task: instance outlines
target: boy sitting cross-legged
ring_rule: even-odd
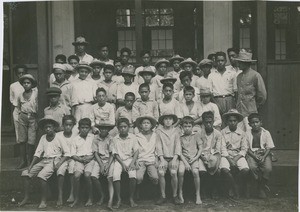
[[[113,127],[114,129],[114,125],[107,124],[101,123],[103,124],[98,124],[94,127],[97,127],[99,131],[98,135],[95,136],[92,147],[93,149],[96,161],[93,168],[91,177],[97,191],[101,193],[100,201],[99,199],[98,205],[101,205],[103,202],[105,197],[105,193],[101,184],[100,183],[99,179],[100,175],[106,176],[108,181],[109,198],[108,205],[107,204],[108,209],[112,210],[113,197],[114,193],[113,184],[113,158],[111,150],[112,141],[112,137],[110,135],[109,137],[109,132]]]
[[[159,165],[158,170],[159,180],[161,195],[160,199],[158,200],[156,204],[160,205],[166,202],[165,186],[166,188],[165,175],[166,171],[169,170],[171,177],[171,182],[173,194],[173,202],[176,204],[180,204],[180,200],[178,199],[177,194],[178,181],[177,174],[179,162],[179,157],[181,154],[181,149],[179,131],[174,126],[178,119],[176,115],[172,114],[166,114],[159,117],[159,123],[163,126],[156,130],[157,136],[157,144],[156,148],[157,154],[159,158]]]
[[[179,184],[178,188],[179,192],[178,198],[179,197],[181,203],[184,203],[183,193],[182,189],[183,187],[184,175],[185,171],[191,171],[193,175],[196,192],[196,204],[200,204],[202,203],[200,195],[200,188],[199,165],[199,158],[201,154],[202,150],[202,145],[199,133],[195,133],[192,131],[194,123],[193,118],[189,116],[185,116],[181,121],[182,128],[183,130],[183,134],[180,138],[181,143],[182,153],[180,157],[181,160],[179,164]]]
[[[120,187],[121,187],[120,181],[122,172],[127,172],[129,176],[129,196],[130,206],[133,207],[137,206],[133,199],[135,191],[136,185],[136,161],[138,157],[138,143],[135,135],[129,133],[129,128],[130,124],[128,119],[124,118],[118,119],[117,126],[119,131],[119,135],[115,136],[113,140],[112,152],[116,160],[114,164],[113,177],[114,190],[115,190],[117,198],[117,202],[114,208],[119,208],[121,203]]]
[[[41,201],[38,209],[46,208],[47,206],[46,202],[47,198],[47,181],[57,169],[57,173],[60,173],[61,166],[67,159],[70,155],[70,151],[66,143],[63,142],[60,138],[55,132],[55,130],[59,125],[51,116],[47,116],[39,121],[39,126],[47,133],[43,135],[40,140],[37,148],[35,152],[34,157],[28,169],[24,170],[21,175],[25,177],[25,196],[23,200],[18,206],[24,206],[27,202],[29,197],[30,183],[30,179],[37,176],[40,180],[41,185],[42,189],[41,196]]]
[[[84,174],[84,178],[86,182],[88,194],[88,200],[84,206],[92,206],[92,186],[91,175],[94,164],[94,157],[93,153],[92,146],[94,135],[88,132],[91,130],[91,120],[88,118],[83,118],[78,122],[79,128],[79,135],[74,138],[74,140],[71,151],[73,155],[71,158],[75,160],[74,175],[74,202],[69,206],[73,207],[78,203],[79,199],[79,195],[80,179],[81,175]]]

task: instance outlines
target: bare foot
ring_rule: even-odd
[[[198,205],[202,204],[202,202],[200,196],[196,196],[196,204]]]
[[[23,202],[18,203],[18,206],[21,207],[25,205],[26,203],[27,205],[28,200],[29,199],[25,197],[22,201]]]
[[[72,208],[76,205],[77,205],[78,201],[79,200],[75,200],[72,204],[68,205]]]
[[[130,206],[133,207],[137,207],[137,205],[134,201],[133,199],[128,200],[130,201]]]
[[[43,209],[47,207],[47,204],[45,202],[41,202],[39,206],[38,205],[38,209]]]
[[[112,201],[108,202],[107,207],[110,211],[113,211],[112,202],[110,202]]]
[[[178,197],[180,201],[181,205],[182,204],[184,203],[184,199],[182,194],[179,194]]]
[[[74,198],[73,195],[70,195],[68,199],[67,200],[68,203],[74,202]]]
[[[58,199],[57,202],[56,206],[58,207],[62,206],[63,202],[62,199]]]
[[[100,199],[96,204],[100,206],[102,205],[104,201],[104,197],[102,195]]]
[[[115,203],[114,208],[118,209],[120,207],[121,203],[121,199],[119,199],[118,201],[117,199],[116,205]]]
[[[85,205],[86,207],[94,205],[93,204],[91,198],[90,200],[89,198]]]

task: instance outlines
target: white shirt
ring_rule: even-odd
[[[63,131],[59,132],[56,134],[62,142],[66,143],[69,148],[70,152],[70,156],[71,156],[73,155],[71,151],[72,149],[73,142],[75,135],[75,133],[72,133],[71,137],[68,138],[64,136]]]
[[[215,71],[211,72],[208,78],[209,81],[211,85],[213,95],[215,96],[226,95],[233,95],[235,91],[237,91],[236,77],[236,73],[226,68],[225,72],[222,74],[221,74],[217,71]]]
[[[94,138],[94,135],[89,133],[85,139],[83,138],[79,135],[76,136],[73,141],[72,149],[71,151],[73,155],[80,156],[92,155],[93,153],[92,146]]]
[[[220,115],[219,110],[217,105],[211,102],[207,103],[209,104],[203,104],[201,101],[199,104],[199,117],[202,116],[203,113],[209,111],[213,112],[214,116],[214,124],[212,125],[217,126],[221,126],[222,122],[221,116]]]
[[[72,82],[71,97],[71,106],[72,106],[85,103],[90,103],[95,100],[94,99],[96,95],[97,85],[94,83],[89,79],[87,79],[83,80],[78,78],[78,79]]]
[[[61,139],[61,137],[56,134],[53,140],[49,142],[46,138],[46,134],[42,136],[40,140],[36,150],[34,156],[38,157],[51,158],[64,156],[69,157],[70,155],[70,150],[66,143]],[[43,157],[42,155],[43,153]]]
[[[139,75],[139,72],[144,70],[145,67],[143,66],[139,66],[141,67],[136,68],[135,72],[136,76],[135,77],[134,82],[140,85],[140,84],[144,83],[144,81],[143,77]],[[153,72],[156,73],[156,70],[154,66],[147,66],[150,67]]]
[[[200,92],[198,88],[193,86],[192,86],[195,90],[195,95],[193,99],[194,102],[199,102],[200,100]],[[185,102],[184,95],[184,90],[183,92],[184,87],[183,90],[182,88],[178,95],[178,100],[181,104],[181,102]]]
[[[113,154],[118,154],[123,161],[128,159],[132,158],[136,151],[138,151],[138,144],[136,136],[133,134],[129,133],[127,137],[124,139],[120,138],[120,136],[118,135],[113,138],[113,142],[112,151]]]
[[[260,140],[260,143],[261,149],[271,149],[275,147],[274,144],[272,137],[269,131],[263,128],[262,128]],[[253,136],[251,130],[248,130],[246,133],[248,140],[249,144],[249,148],[253,151],[255,151],[259,149],[260,148],[253,148],[252,146],[253,140]]]
[[[24,88],[23,87],[19,82],[20,81],[17,81],[13,83],[10,86],[10,102],[11,102],[13,106],[17,107],[18,101],[18,97],[24,92]]]
[[[183,103],[179,104],[181,105],[181,111],[182,117],[186,116],[190,116],[194,119],[200,118],[199,117],[199,103],[195,102],[194,103],[193,107],[190,112],[186,104],[187,103]]]
[[[160,116],[166,114],[174,114],[179,118],[183,118],[181,117],[180,104],[176,99],[172,98],[172,100],[170,102],[166,103],[164,103],[162,99],[158,101],[159,111]]]
[[[199,78],[196,83],[196,87],[200,90],[201,93],[201,90],[207,90],[211,91],[212,90],[211,88],[211,84],[209,80],[202,76],[202,77]]]
[[[137,133],[136,136],[138,143],[139,148],[139,152],[138,161],[148,162],[151,163],[155,163],[155,158],[156,140],[156,134],[157,133],[153,132],[149,140],[141,133]]]
[[[90,118],[93,126],[96,124],[108,124],[115,125],[115,107],[114,105],[107,102],[106,102],[104,106],[102,107],[97,104],[99,103],[94,104],[91,111]]]
[[[134,93],[136,98],[139,98],[140,96],[138,92],[139,87],[138,84],[137,84],[133,82],[131,85],[126,85],[123,83],[118,85],[117,92],[117,99],[125,99],[125,95],[126,93],[130,92]]]
[[[93,61],[94,58],[90,55],[86,53],[85,52],[84,56],[80,56],[76,54],[79,58],[80,60],[79,64],[80,63],[85,62],[89,64]]]

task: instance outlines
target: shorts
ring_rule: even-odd
[[[95,178],[99,179],[100,175],[101,175],[100,171],[100,167],[98,162],[96,161],[95,161],[92,171],[91,177],[95,177]],[[113,177],[114,163],[113,161],[110,166],[108,171],[107,178],[109,178]],[[106,165],[104,166],[108,165],[108,161],[105,161],[104,165]]]
[[[228,161],[225,157],[221,157],[220,162],[220,164],[218,168],[221,169],[221,168],[225,168],[229,170],[230,170],[230,166]],[[206,166],[205,165],[203,161],[201,161],[203,160],[199,158],[198,162],[199,164],[199,171],[202,172],[207,172]]]
[[[32,167],[32,168],[28,173],[28,169],[27,169],[22,172],[21,176],[28,176],[29,178],[36,177],[40,178],[46,181],[51,177],[54,172],[54,167],[60,160],[60,158],[58,157],[56,158],[45,158],[43,159]],[[58,170],[59,172],[62,167],[61,167]]]
[[[164,176],[167,170],[169,170],[171,174],[177,174],[179,166],[179,160],[177,159],[175,166],[175,167],[173,170],[171,166],[172,165],[171,162],[172,164],[172,159],[168,159],[170,158],[166,159],[165,157],[166,163],[166,165],[165,163],[163,168],[158,168],[158,173],[160,176]]]
[[[239,170],[245,169],[249,169],[248,163],[247,162],[245,158],[246,157],[241,157],[237,162],[237,166]],[[230,170],[230,164],[228,160],[226,158],[222,157],[221,160],[220,165],[220,169],[225,168],[229,170]]]
[[[68,171],[69,174],[73,174],[74,173],[74,169],[75,161],[72,159],[68,159],[70,160],[65,161],[57,171],[57,175],[62,175],[63,177],[68,169]]]
[[[121,164],[117,161],[115,161],[113,171],[113,181],[117,181],[121,180],[121,174],[123,170],[122,169],[122,168]],[[131,170],[129,171],[128,172],[129,178],[136,178],[136,170]],[[128,166],[129,166],[132,160],[132,158],[130,158],[128,159],[123,161],[124,164]]]
[[[154,163],[150,163],[142,161],[138,163],[139,168],[137,169],[136,174],[137,183],[139,184],[143,181],[144,175],[147,169],[147,173],[151,181],[155,183],[158,181],[158,170],[157,170],[155,162]]]
[[[75,160],[74,172],[80,172],[82,174],[86,172],[88,172],[92,173],[92,172],[94,165],[95,161],[93,160],[90,161],[90,162],[86,164],[76,161]]]
[[[199,160],[196,160],[196,161],[191,164],[190,163],[191,169],[191,171],[195,171],[193,170],[199,171]],[[181,173],[185,173],[186,169],[185,170],[185,165],[183,161],[180,161],[179,164],[179,168],[178,172]]]
[[[26,143],[33,145],[36,143],[36,139],[37,123],[36,116],[34,115],[30,116],[20,112],[18,122],[19,122],[18,129],[18,139],[17,143]]]
[[[90,114],[92,110],[92,103],[82,103],[84,104],[75,105],[75,109],[74,116],[76,119],[78,123],[79,121],[80,120],[84,118],[89,118],[90,116]]]

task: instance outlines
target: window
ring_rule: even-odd
[[[152,56],[157,57],[171,56],[173,53],[173,37],[172,30],[169,30],[160,29],[156,30],[151,30],[151,38]]]
[[[173,9],[169,8],[165,8],[161,9],[145,9],[144,12],[145,25],[150,27],[157,26],[174,26],[174,22]]]
[[[131,9],[118,9],[116,13],[116,26],[119,27],[134,27],[135,25],[135,21],[134,17],[135,13],[135,10]]]
[[[250,35],[252,20],[252,14],[251,9],[247,6],[240,8],[239,25],[239,47],[242,48],[251,48],[250,44],[251,40],[250,41],[251,36]]]

